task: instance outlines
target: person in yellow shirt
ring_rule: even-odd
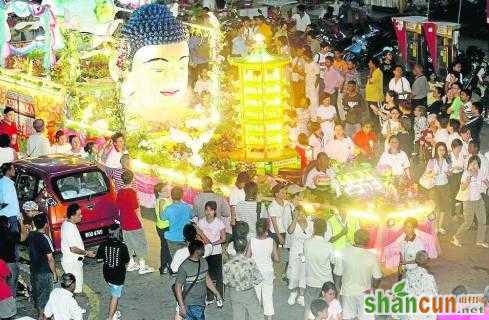
[[[375,107],[380,108],[380,104],[381,104],[384,98],[383,89],[383,74],[379,67],[379,62],[375,58],[371,58],[368,62],[369,70],[370,71],[368,79],[366,86],[366,91],[365,96],[368,106],[374,105]]]
[[[169,224],[168,220],[162,220],[160,215],[164,210],[171,202],[168,195],[165,191],[167,185],[164,183],[159,183],[154,186],[155,200],[155,205],[156,227],[157,232],[160,239],[160,245],[161,243],[160,252],[160,274],[166,274],[169,270],[169,266],[171,262],[171,257],[167,242],[164,236],[164,233],[169,230]]]

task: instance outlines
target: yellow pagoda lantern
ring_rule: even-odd
[[[268,173],[284,166],[289,166],[296,160],[295,152],[288,148],[289,144],[285,126],[285,107],[287,103],[289,85],[286,79],[286,66],[290,61],[289,57],[274,56],[267,52],[263,35],[259,34],[255,37],[256,42],[250,54],[244,57],[230,59],[231,64],[237,66],[239,75],[240,117],[242,143],[237,158],[249,162],[262,163],[264,171]]]

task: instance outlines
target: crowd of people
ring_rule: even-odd
[[[380,61],[372,57],[365,66],[345,57],[341,49],[317,40],[310,29],[311,19],[301,4],[295,14],[272,23],[263,17],[243,18],[240,27],[233,31],[229,46],[230,55],[242,56],[251,50],[256,34],[261,33],[269,50],[292,58],[286,74],[291,84],[289,137],[301,164],[302,183],[289,185],[274,183],[271,190],[273,200],[268,204],[259,197],[257,181],[246,172],[240,172],[227,198],[214,191],[212,177],[203,176],[201,190],[191,204],[183,201],[184,188],[161,183],[155,186],[155,227],[160,240],[160,275],[168,275],[177,308],[175,319],[204,320],[206,306],[214,304],[221,309],[225,297],[232,306],[234,320],[274,318],[274,289],[282,279],[289,289],[288,304],[304,307],[304,320],[374,319],[363,311],[364,297],[378,288],[383,277],[378,257],[367,248],[370,234],[351,218],[342,204],[328,207],[329,215],[315,218],[301,204],[304,189],[315,190],[322,183],[336,174],[330,163],[370,162],[380,170],[389,170],[396,180],[420,184],[435,202],[436,230],[441,235],[447,234],[448,220],[463,216],[463,222],[451,237],[451,244],[460,247],[473,224],[477,225],[476,246],[486,248],[487,188],[489,184],[489,156],[480,152],[480,134],[483,123],[481,103],[471,99],[471,92],[461,87],[461,63],[455,63],[444,81],[437,83],[418,65],[413,66],[411,78],[402,66],[396,64],[392,52],[387,50]],[[0,162],[2,175],[0,185],[0,319],[10,319],[15,315],[19,268],[19,243],[25,243],[28,249],[32,295],[39,319],[82,319],[84,312],[73,297],[83,292],[83,261],[88,258],[103,260],[103,275],[110,293],[108,320],[122,319],[117,305],[123,292],[126,272],[151,273],[156,270],[147,264],[148,246],[131,164],[122,133],[115,134],[104,144],[84,143],[79,135],[63,130],[56,131],[52,145],[46,136],[44,120],[36,119],[32,125],[32,133],[27,139],[25,157],[32,158],[53,154],[73,155],[101,163],[116,187],[120,224],[110,227],[108,241],[95,252],[85,249],[77,224],[82,220],[81,207],[75,204],[69,206],[61,230],[62,276],[57,271],[47,217],[34,201],[19,205],[14,183],[15,167],[12,162],[19,158],[19,141],[14,109],[6,107],[0,125]],[[403,238],[400,245],[399,277],[406,280],[406,292],[415,295],[434,295],[438,293],[435,277],[429,274],[427,248],[416,232],[418,221],[411,217],[403,222]],[[192,82],[199,103],[205,107],[209,100],[208,60],[203,56],[200,39],[190,39],[190,58],[195,77]],[[489,304],[489,288],[485,293],[486,309]],[[420,319],[420,315],[408,315],[407,319]],[[360,73],[368,68],[366,80]],[[52,288],[59,281],[62,288]]]

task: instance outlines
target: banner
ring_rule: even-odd
[[[423,24],[423,28],[426,45],[428,54],[428,62],[431,63],[435,72],[437,71],[437,60],[438,56],[437,47],[437,27],[436,23],[432,22],[424,22]]]
[[[404,64],[407,64],[407,33],[403,21],[393,19],[395,34],[396,32],[396,37],[398,42],[399,50],[400,55]]]

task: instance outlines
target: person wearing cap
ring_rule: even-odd
[[[55,288],[51,293],[48,301],[44,310],[44,316],[48,318],[52,317],[56,320],[83,320],[83,315],[86,311],[79,306],[73,296],[76,286],[76,279],[74,275],[70,273],[64,273],[61,278],[61,288]]]
[[[27,157],[31,158],[35,158],[48,155],[50,152],[50,144],[48,138],[44,135],[45,127],[45,122],[41,119],[35,119],[33,123],[33,128],[35,132],[31,134],[27,140],[27,144],[26,151]]]
[[[40,316],[42,315],[50,294],[53,289],[53,283],[58,281],[54,257],[54,248],[51,239],[48,234],[49,227],[48,222],[48,217],[44,214],[38,214],[33,219],[34,225],[37,231],[31,231],[27,237],[26,242],[28,246],[30,265],[30,270],[32,290],[32,294],[35,306]]]
[[[120,226],[117,224],[113,224],[109,229],[109,238],[107,242],[98,247],[96,258],[103,260],[103,272],[104,278],[108,285],[111,298],[109,305],[108,320],[117,320],[121,319],[121,313],[117,309],[118,301],[122,295],[126,274],[126,266],[130,258],[128,248],[122,241],[122,235]]]
[[[18,129],[15,120],[16,114],[13,108],[9,107],[6,107],[3,112],[3,118],[0,122],[0,134],[6,134],[10,137],[11,141],[10,146],[18,152],[19,152],[18,135]]]

